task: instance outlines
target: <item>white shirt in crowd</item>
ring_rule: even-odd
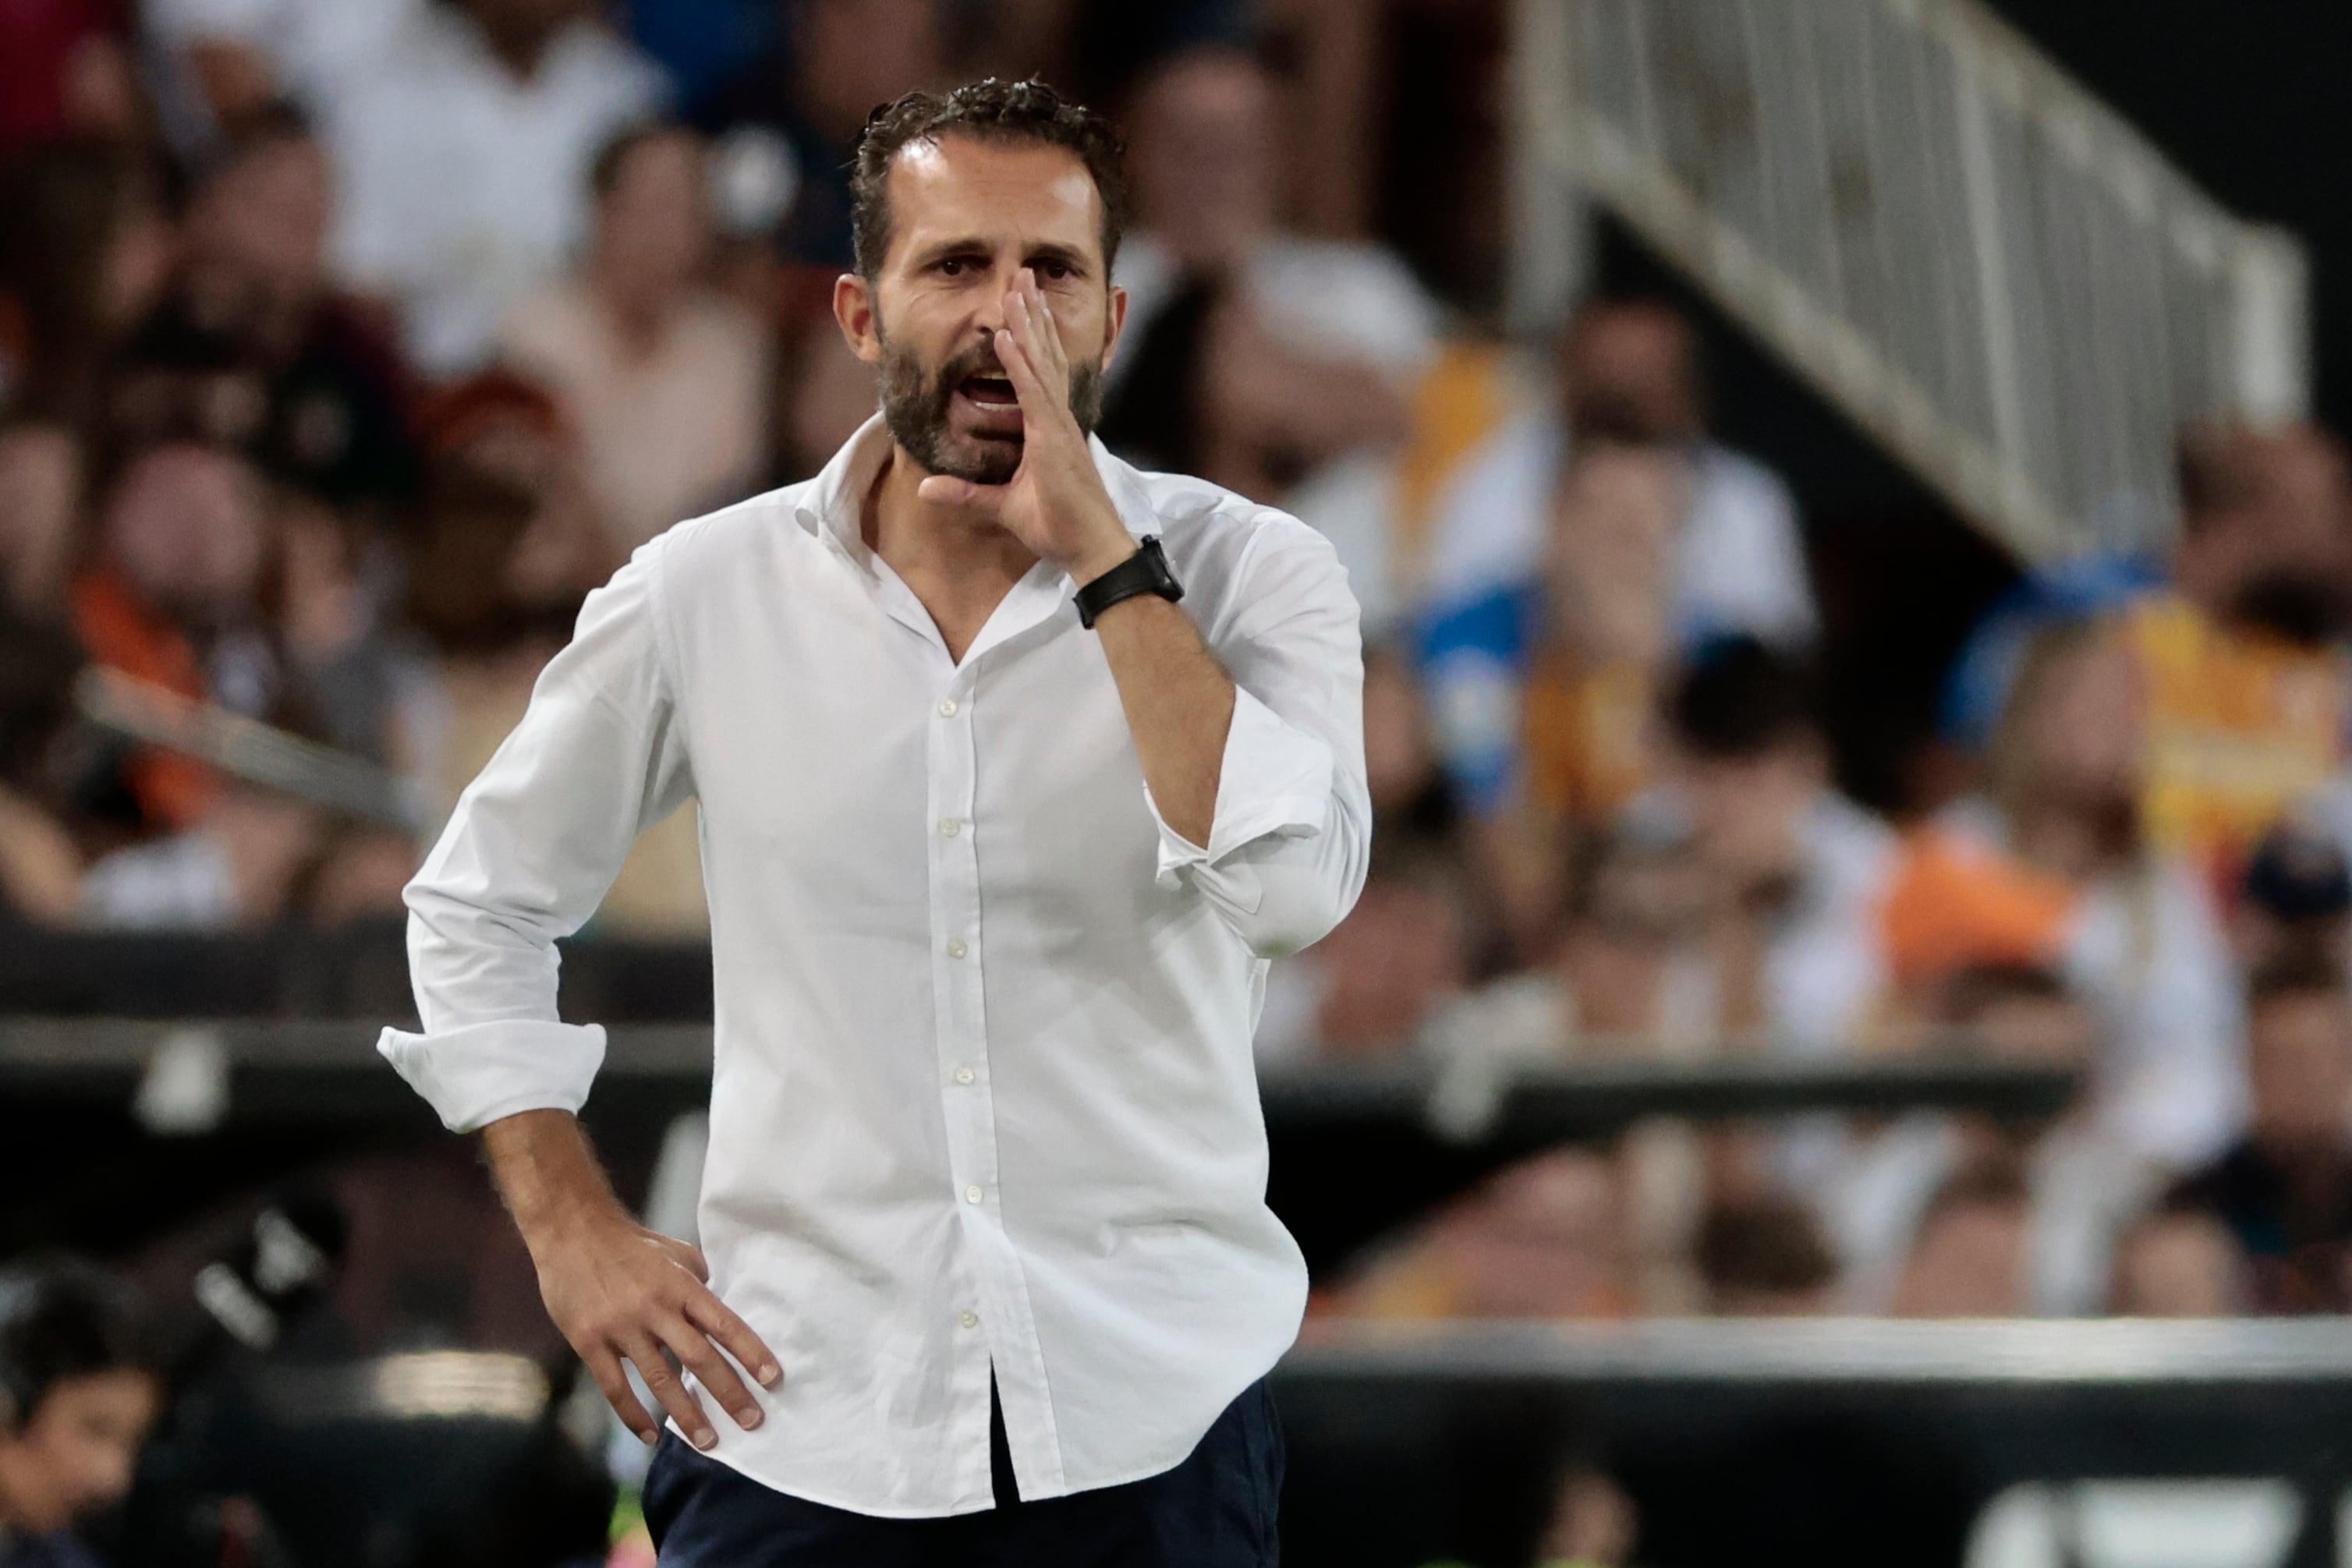
[[[381,1049],[455,1129],[584,1100],[604,1050],[600,1029],[557,1022],[555,939],[586,920],[637,831],[698,796],[716,970],[716,1062],[699,1226],[715,1290],[777,1351],[784,1375],[755,1432],[719,1419],[716,1458],[785,1493],[875,1516],[944,1515],[989,1508],[992,1368],[1023,1498],[1055,1497],[1169,1469],[1294,1339],[1307,1288],[1301,1253],[1264,1201],[1268,1156],[1250,1051],[1268,959],[1319,938],[1360,890],[1368,845],[1357,611],[1328,544],[1294,519],[1196,480],[1140,474],[1096,447],[1097,463],[1130,531],[1160,533],[1201,633],[1239,686],[1208,845],[1187,843],[1157,817],[1101,643],[1077,623],[1067,575],[1042,562],[1008,593],[959,664],[912,591],[861,540],[860,507],[890,448],[877,419],[815,478],[677,527],[649,543],[584,607],[574,640],[543,675],[527,716],[467,794],[409,892],[411,962],[425,1032],[386,1031]]]
[[[278,85],[315,112],[331,112],[344,92],[379,67],[403,30],[430,0],[145,0],[141,15],[158,41],[176,49],[205,43],[229,43],[255,51],[275,66]]]
[[[530,291],[561,273],[585,232],[593,159],[614,132],[660,108],[667,89],[659,68],[599,24],[576,21],[550,43],[530,78],[519,78],[491,51],[478,26],[463,15],[430,6],[413,16],[373,68],[347,86],[324,126],[339,178],[338,222],[331,246],[340,272],[358,287],[391,295],[404,307],[405,345],[413,360],[429,377],[455,377],[480,367],[507,313]]]
[[[1794,498],[1780,476],[1749,456],[1706,442],[1695,449],[1689,507],[1676,547],[1672,612],[1685,635],[1745,633],[1783,647],[1802,647],[1818,636],[1818,621]],[[1440,497],[1429,567],[1428,600],[1437,607],[1458,605],[1539,574],[1559,474],[1568,456],[1568,440],[1556,410],[1532,410],[1496,431],[1450,481]]]

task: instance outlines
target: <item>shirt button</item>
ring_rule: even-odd
[[[963,1196],[966,1203],[976,1205],[982,1201],[983,1194],[982,1186],[975,1184],[967,1186],[963,1190]]]
[[[968,1085],[973,1082],[976,1075],[971,1067],[960,1067],[955,1071],[954,1077],[956,1083]]]
[[[961,824],[960,820],[952,818],[942,819],[939,823],[937,831],[941,836],[954,837],[961,831]]]
[[[966,944],[961,939],[950,939],[946,946],[946,953],[952,958],[962,958],[968,951]]]
[[[958,712],[959,705],[954,698],[942,698],[938,706],[938,712],[943,716],[952,716]]]
[[[979,1321],[978,1314],[969,1310],[959,1312],[958,1322],[963,1328],[968,1330],[977,1327]]]

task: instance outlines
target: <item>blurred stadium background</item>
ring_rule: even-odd
[[[410,1019],[398,891],[457,793],[508,730],[585,591],[670,521],[813,472],[875,404],[826,315],[848,249],[844,160],[869,108],[911,87],[1035,72],[1122,119],[1140,212],[1120,273],[1135,301],[1102,432],[1117,450],[1290,507],[1335,539],[1365,608],[1374,869],[1352,918],[1271,976],[1259,1045],[1277,1207],[1317,1281],[1307,1333],[1276,1383],[1290,1428],[1286,1552],[1309,1567],[1923,1563],[1986,1568],[2341,1568],[2352,1552],[2352,471],[2331,428],[2352,417],[2350,9],[2333,0],[0,0],[0,1565],[76,1563],[46,1531],[66,1503],[121,1567],[650,1563],[632,1499],[641,1459],[542,1316],[529,1263],[475,1160],[369,1050],[380,1024]],[[614,1026],[587,1122],[648,1222],[690,1235],[709,1073],[709,973],[691,809],[649,833],[562,970],[566,1014]],[[121,1463],[41,1469],[43,1398],[117,1361],[151,1369],[157,1418],[89,1439]]]

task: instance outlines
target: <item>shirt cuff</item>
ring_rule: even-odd
[[[1171,828],[1145,789],[1160,837],[1156,882],[1171,892],[1180,885],[1179,873],[1188,867],[1214,866],[1252,843],[1271,837],[1313,837],[1321,831],[1330,808],[1335,766],[1328,744],[1287,724],[1248,691],[1236,688],[1235,706],[1222,756],[1210,844],[1198,846]]]
[[[606,1047],[603,1026],[519,1019],[485,1022],[422,1035],[385,1028],[376,1049],[437,1113],[449,1131],[467,1134],[500,1118],[528,1110],[554,1108],[576,1113],[584,1103]]]

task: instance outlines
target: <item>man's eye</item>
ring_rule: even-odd
[[[1037,265],[1034,269],[1039,275],[1050,280],[1058,281],[1065,279],[1070,275],[1070,270],[1066,264],[1052,261],[1046,261]]]
[[[959,258],[949,258],[939,263],[938,269],[941,276],[955,277],[960,275],[965,264]]]

